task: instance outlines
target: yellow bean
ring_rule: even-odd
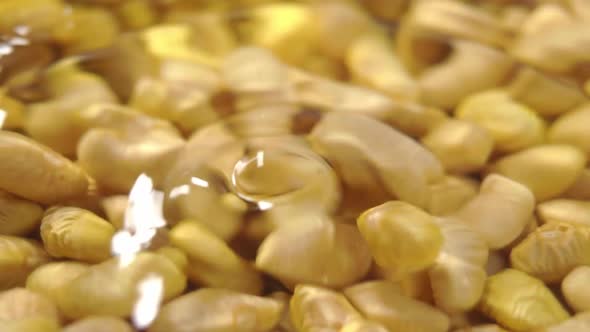
[[[186,274],[187,269],[189,263],[187,255],[184,251],[172,246],[162,246],[156,250],[157,253],[167,258],[171,261],[177,266],[179,270]]]
[[[42,295],[24,288],[15,288],[0,292],[0,321],[13,321],[24,320],[34,318],[47,318],[59,323],[59,314],[56,305],[49,299]]]
[[[590,200],[590,168],[585,168],[579,176],[574,182],[563,194],[564,197],[580,200]]]
[[[272,299],[239,293],[224,289],[203,288],[186,294],[174,299],[162,307],[158,316],[148,331],[153,332],[183,332],[206,331],[212,328],[219,332],[232,332],[236,331],[251,332],[268,332],[279,322],[282,306],[280,302]]]
[[[343,326],[338,332],[386,332],[388,331],[383,325],[378,323],[365,320],[357,320]]]
[[[0,117],[4,117],[3,121],[0,121],[0,128],[11,129],[15,129],[22,128],[24,124],[25,118],[25,105],[20,101],[9,96],[4,89],[0,89],[0,110],[3,110],[0,113]]]
[[[482,294],[486,276],[484,268],[488,257],[488,248],[480,234],[467,225],[453,218],[437,218],[437,222],[440,227],[444,240],[441,250],[433,265],[428,269],[428,273],[435,303],[440,308],[450,313],[456,313],[470,310],[476,305]]]
[[[358,230],[355,226],[346,224],[336,223],[328,217],[311,213],[307,215],[303,214],[293,215],[291,221],[267,236],[259,247],[256,259],[256,267],[280,280],[284,285],[291,288],[300,283],[308,283],[330,287],[342,287],[350,285],[359,280],[368,272],[371,261],[370,252]]]
[[[89,262],[100,262],[109,258],[111,251],[111,239],[115,232],[114,227],[108,222],[89,211],[72,207],[56,207],[47,211],[42,221],[40,232],[45,248],[50,255],[57,258],[69,258]]]
[[[450,44],[453,48],[452,52],[444,61],[425,70],[420,76],[419,82],[421,99],[427,104],[447,110],[454,109],[462,99],[477,92],[493,88],[500,84],[508,75],[513,66],[513,60],[502,52],[488,46],[464,40],[455,40]]]
[[[362,188],[375,183],[383,183],[382,187],[392,195],[396,195],[400,199],[420,207],[425,207],[429,199],[429,184],[433,183],[442,178],[443,171],[440,163],[432,154],[403,134],[392,128],[373,119],[358,115],[329,113],[314,128],[309,138],[315,151],[329,160],[337,170],[344,183],[351,188]]]
[[[352,81],[375,89],[396,99],[402,99],[417,100],[419,91],[417,84],[413,78],[407,72],[393,51],[386,38],[378,35],[372,35],[368,34],[359,38],[351,44],[347,53],[346,62],[352,76]]]
[[[0,131],[0,155],[7,156],[17,156],[19,157],[4,158],[1,166],[0,189],[19,196],[26,199],[44,204],[51,204],[85,194],[88,188],[88,181],[86,175],[80,167],[53,151],[26,137],[12,132]]]
[[[116,9],[116,10],[125,26],[131,29],[139,29],[147,27],[153,24],[157,19],[158,12],[157,14],[155,7],[148,1],[144,0],[132,0],[121,3]]]
[[[499,90],[489,90],[474,94],[462,100],[455,112],[456,117],[462,120],[471,121],[479,125],[489,131],[495,142],[494,149],[500,152],[513,152],[542,143],[545,133],[545,123],[534,111],[523,105],[511,99],[509,95],[505,91]]]
[[[42,249],[41,245],[34,241],[17,237],[0,235],[0,262],[0,290],[9,289],[18,286],[23,286],[28,276],[35,268],[48,262],[49,258],[46,252]]]
[[[582,103],[586,100],[583,93],[575,86],[570,83],[557,79],[531,68],[524,68],[519,71],[517,75],[507,88],[508,92],[513,99],[528,106],[543,116],[553,116],[562,114],[569,111]]]
[[[590,156],[590,105],[584,105],[564,114],[555,120],[549,129],[548,134],[548,139],[551,143],[560,144],[567,144],[578,147],[588,155],[586,156]]]
[[[576,200],[560,199],[548,201],[542,203],[537,206],[537,214],[541,220],[545,223],[555,222],[576,223],[590,226],[590,202]]]
[[[29,111],[25,121],[25,129],[32,138],[66,156],[75,156],[77,144],[84,133],[93,124],[81,120],[81,112],[90,104],[102,102],[116,102],[117,98],[106,83],[100,76],[81,70],[75,61],[69,60],[63,60],[46,69],[44,85],[53,99],[43,102],[29,104]]]
[[[345,295],[356,308],[366,317],[381,324],[391,331],[406,331],[427,332],[447,331],[449,328],[449,320],[448,316],[436,308],[429,305],[402,295],[396,285],[387,281],[370,281],[355,285],[344,290]]]
[[[291,320],[295,328],[298,332],[327,331],[338,331],[343,326],[351,322],[362,319],[360,314],[341,293],[328,289],[304,284],[300,284],[295,289],[294,294],[290,302],[290,310]]]
[[[114,228],[118,230],[123,228],[124,222],[125,212],[129,204],[129,200],[127,195],[115,195],[113,196],[106,197],[101,200],[101,206],[104,211],[107,220],[112,224]]]
[[[377,264],[385,268],[397,270],[401,275],[421,270],[430,266],[435,260],[443,244],[443,237],[440,230],[433,217],[418,208],[401,201],[391,201],[365,211],[357,220],[357,226],[366,241]],[[396,241],[390,241],[395,237]]]
[[[426,210],[433,215],[442,216],[451,214],[457,211],[469,201],[477,195],[479,183],[470,178],[458,176],[447,175],[440,181],[430,185],[430,201]]]
[[[47,296],[51,300],[55,301],[57,297],[60,288],[84,273],[90,268],[88,264],[71,261],[65,261],[63,262],[52,262],[41,266],[35,269],[28,277],[26,281],[26,288],[37,293]]]
[[[262,280],[260,274],[246,261],[241,258],[222,240],[209,231],[202,225],[194,221],[183,221],[175,226],[170,232],[170,240],[172,245],[180,249],[186,254],[188,259],[187,274],[190,280],[195,283],[206,287],[223,288],[253,294],[259,294],[262,289]]]
[[[590,293],[588,290],[587,285],[590,280],[590,266],[579,266],[568,273],[562,282],[561,289],[566,301],[569,305],[572,308],[577,312],[581,312],[590,311]]]
[[[28,234],[38,227],[40,221],[43,214],[43,208],[37,204],[19,198],[0,190],[0,234],[7,235],[18,235],[23,236]]]
[[[570,318],[560,323],[547,327],[548,328],[537,330],[540,332],[565,332],[574,331],[585,332],[590,331],[590,313],[586,312],[577,314]]]
[[[153,276],[162,278],[163,288],[162,300],[166,301],[179,295],[184,291],[186,284],[186,278],[173,262],[158,254],[145,252],[136,255],[129,265],[123,266],[120,258],[113,258],[102,263],[91,266],[88,270],[69,282],[59,289],[56,301],[61,312],[69,319],[76,319],[96,315],[106,315],[120,317],[127,317],[131,314],[138,296],[138,285],[147,277]]]
[[[482,183],[479,194],[452,215],[453,217],[459,219],[475,229],[480,234],[491,249],[498,249],[506,246],[518,237],[522,232],[532,216],[535,201],[531,191],[524,186],[503,176],[493,174],[486,177]]]
[[[586,161],[586,156],[577,148],[567,145],[540,145],[542,146],[533,147],[502,158],[495,162],[491,167],[491,172],[500,174],[521,183],[529,188],[533,193],[538,201],[542,201],[556,197],[566,191],[576,180],[583,172]]]
[[[547,287],[539,280],[520,271],[512,269],[507,269],[488,278],[483,296],[478,308],[486,315],[506,327],[517,332],[534,330],[552,325],[566,320],[569,315]]]
[[[8,0],[1,3],[0,8],[0,30],[7,32],[11,31],[18,26],[28,26],[30,30],[29,37],[33,39],[39,39],[41,40],[51,38],[51,32],[63,18],[64,4],[61,0]]]
[[[473,327],[464,328],[457,330],[453,331],[456,332],[509,332],[496,324],[484,324],[486,325],[471,326]]]
[[[494,142],[492,137],[487,130],[476,124],[467,121],[455,120],[449,120],[436,127],[422,138],[422,142],[441,162],[447,171],[455,173],[466,173],[476,171],[480,169],[485,165],[493,150]]]
[[[24,319],[15,321],[0,321],[0,330],[4,332],[37,332],[41,331],[46,332],[62,332],[61,328],[58,322],[53,319],[45,318],[32,318],[28,319]]]
[[[105,316],[94,316],[83,319],[77,321],[67,326],[63,329],[63,332],[99,332],[103,331],[122,332],[133,332],[134,330],[127,322],[120,318]]]
[[[528,235],[522,242],[512,249],[510,256],[512,267],[528,273],[546,282],[559,282],[574,268],[579,265],[590,265],[590,256],[586,254],[590,248],[590,227],[585,225],[564,223],[549,223],[540,227],[534,232]]]

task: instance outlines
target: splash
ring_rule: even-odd
[[[137,253],[149,246],[158,229],[166,225],[162,210],[164,195],[162,192],[154,190],[151,178],[144,174],[141,174],[136,181],[129,195],[129,202],[125,213],[123,229],[116,233],[112,240],[111,248],[114,255],[120,258],[119,263],[122,268],[129,265]]]
[[[138,286],[138,290],[139,296],[133,310],[132,319],[134,326],[139,329],[144,329],[150,326],[157,316],[162,299],[164,285],[162,277],[154,274],[149,275],[140,282]]]

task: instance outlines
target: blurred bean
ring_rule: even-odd
[[[8,0],[1,3],[0,8],[0,30],[4,33],[10,33],[15,28],[19,26],[28,26],[29,32],[29,37],[37,40],[44,39],[48,39],[52,37],[51,32],[63,18],[64,4],[61,0]]]
[[[115,233],[115,229],[110,223],[87,210],[71,207],[54,207],[46,212],[41,224],[40,232],[45,248],[50,255],[56,258],[68,258],[88,262],[95,263],[103,261],[109,258],[111,253],[111,239]]]
[[[579,266],[569,272],[563,280],[561,285],[561,289],[566,301],[572,309],[573,308],[576,312],[581,312],[590,311],[590,294],[586,286],[590,280],[590,266]]]
[[[85,174],[81,168],[52,150],[20,134],[0,130],[0,155],[13,157],[3,158],[3,162],[0,166],[0,189],[19,196],[26,199],[44,204],[52,204],[84,194],[88,187],[88,182]]]
[[[2,110],[0,117],[4,117],[2,122],[1,120],[0,128],[11,129],[15,129],[22,128],[24,124],[25,116],[25,106],[22,102],[17,99],[15,99],[8,95],[6,89],[0,89],[0,110]]]
[[[54,35],[64,46],[64,52],[67,54],[78,54],[82,52],[94,50],[110,46],[120,32],[119,25],[115,16],[112,12],[105,8],[94,6],[71,6],[65,13],[64,18],[60,25],[56,28]]]
[[[357,309],[369,319],[380,323],[388,329],[392,331],[403,330],[436,332],[437,331],[447,331],[449,327],[449,320],[448,316],[436,308],[429,305],[402,295],[393,283],[386,281],[370,281],[354,285],[344,290],[344,294]]]
[[[507,269],[488,278],[483,296],[479,306],[480,310],[487,316],[495,320],[500,324],[516,332],[534,330],[552,325],[566,320],[569,315],[547,287],[541,281],[522,272],[512,269]]]
[[[175,226],[170,233],[171,244],[183,251],[188,256],[187,275],[191,281],[206,287],[223,288],[253,294],[260,294],[262,287],[261,275],[247,262],[241,258],[219,238],[209,231],[202,225],[193,221],[183,221]]]
[[[60,322],[59,314],[56,306],[46,297],[24,288],[14,288],[0,292],[0,321],[13,321],[24,320],[34,318],[45,318]]]
[[[45,73],[43,85],[53,99],[28,105],[29,110],[25,123],[25,129],[32,138],[66,156],[75,156],[77,144],[81,137],[92,124],[84,121],[81,117],[81,112],[88,106],[94,103],[107,102],[115,102],[117,98],[103,79],[96,75],[81,70],[74,60],[66,59],[51,66]]]
[[[547,201],[542,203],[537,206],[537,214],[544,223],[561,222],[579,224],[590,226],[590,202],[564,199],[557,199],[555,200]]]
[[[26,281],[26,288],[34,292],[44,295],[53,301],[55,301],[61,288],[85,272],[90,268],[88,264],[71,261],[63,261],[61,262],[51,262],[38,267],[29,275]]]
[[[458,120],[449,120],[436,127],[425,136],[421,140],[425,147],[432,151],[441,162],[447,171],[457,173],[467,173],[479,170],[484,167],[490,156],[494,146],[494,142],[492,136],[483,128],[471,122]]]
[[[53,319],[47,318],[41,317],[43,318],[37,318],[23,319],[15,321],[0,321],[0,329],[4,332],[37,332],[41,331],[46,332],[61,332],[61,328],[59,324]]]
[[[441,165],[432,154],[406,136],[396,130],[377,121],[360,115],[331,113],[326,115],[314,128],[309,138],[315,151],[327,159],[335,168],[345,184],[352,188],[365,188],[382,183],[388,193],[419,207],[425,207],[429,199],[429,184],[433,183],[442,178],[443,174]]]
[[[399,60],[385,37],[380,36],[366,35],[355,40],[348,49],[346,61],[352,76],[352,80],[361,84],[375,89],[394,98],[416,100],[419,93],[417,83],[406,71]]]
[[[431,185],[430,186],[430,201],[426,210],[433,215],[442,216],[451,214],[457,211],[469,201],[477,195],[479,184],[470,178],[458,176],[446,175],[442,180]]]
[[[443,1],[421,1],[412,6],[401,22],[400,28],[397,34],[396,45],[401,58],[405,66],[413,73],[419,73],[433,63],[440,61],[446,54],[447,48],[444,42],[449,38],[455,38],[471,40],[495,46],[503,45],[509,42],[512,36],[512,31],[502,26],[497,18],[474,6],[470,6],[461,2],[445,0]]]
[[[184,291],[186,284],[186,278],[173,262],[167,258],[153,253],[144,252],[139,254],[127,265],[123,265],[120,258],[113,258],[102,263],[92,266],[86,271],[60,288],[57,295],[57,303],[60,310],[68,319],[77,319],[95,315],[106,315],[124,318],[131,314],[138,295],[138,285],[145,278],[153,275],[162,278],[163,286],[162,300],[166,301],[176,297]]]
[[[145,28],[155,23],[158,18],[159,14],[153,4],[153,3],[147,0],[132,0],[123,2],[116,7],[116,12],[125,27],[135,30]]]
[[[560,115],[583,103],[586,99],[583,93],[579,88],[564,80],[550,76],[546,74],[531,68],[522,68],[508,86],[507,91],[513,99],[529,107],[538,113],[543,116],[553,116]]]
[[[509,332],[496,324],[484,324],[486,325],[482,325],[474,326],[457,330],[453,331],[456,332]]]
[[[106,197],[101,200],[101,206],[104,211],[107,220],[112,224],[114,228],[118,230],[123,228],[124,224],[125,213],[129,203],[128,195],[114,195]]]
[[[521,184],[503,176],[493,174],[486,177],[480,187],[479,194],[466,203],[463,207],[453,214],[453,217],[469,225],[480,234],[491,249],[498,249],[506,246],[520,235],[530,219],[534,209],[535,200],[530,190]]]
[[[580,313],[575,315],[568,319],[562,322],[548,327],[544,329],[539,330],[539,332],[563,332],[574,331],[585,332],[590,331],[590,315],[587,311],[583,313]]]
[[[564,197],[581,200],[590,200],[590,168],[585,168],[578,177],[575,181],[567,190],[563,195]]]
[[[67,326],[63,329],[63,332],[99,332],[108,330],[114,332],[133,332],[134,330],[128,323],[120,318],[113,317],[107,316],[95,316],[82,319],[77,321]]]
[[[261,270],[280,280],[285,286],[292,288],[299,283],[307,283],[330,287],[343,287],[354,283],[362,278],[369,270],[371,259],[369,250],[357,228],[352,225],[336,223],[329,218],[315,213],[294,215],[290,222],[278,228],[264,239],[258,250],[256,261],[256,267]]]
[[[590,258],[586,253],[590,248],[590,243],[587,238],[590,237],[590,227],[578,224],[558,223],[549,223],[540,227],[534,232],[527,236],[522,242],[512,249],[510,256],[512,266],[517,269],[524,271],[548,283],[559,282],[568,273],[574,268],[579,265],[590,265]]]
[[[167,171],[184,145],[184,141],[176,130],[169,123],[146,116],[129,109],[114,105],[96,104],[84,111],[83,115],[86,121],[94,122],[97,127],[87,132],[81,139],[78,145],[77,151],[80,165],[97,181],[98,185],[115,193],[128,193],[139,174],[145,173],[152,178],[156,184],[161,184]]]
[[[35,268],[48,262],[49,257],[38,243],[32,240],[11,236],[0,235],[0,257],[3,257],[0,261],[0,290],[9,289],[18,286],[23,286],[28,276]]]
[[[165,257],[166,257],[176,265],[180,271],[186,274],[188,268],[189,262],[187,255],[184,251],[172,246],[162,246],[156,250],[157,253]]]
[[[43,208],[37,204],[14,196],[6,192],[0,190],[0,234],[7,235],[12,235],[23,236],[28,234],[38,227],[43,213]]]
[[[534,147],[509,155],[498,160],[490,166],[490,171],[504,176],[525,185],[534,194],[537,201],[544,201],[558,196],[567,190],[583,172],[586,162],[586,156],[582,151],[574,147],[567,145],[552,144]]]
[[[203,288],[176,298],[163,306],[155,321],[147,331],[152,332],[195,332],[206,331],[231,332],[235,331],[252,332],[268,332],[278,323],[282,309],[281,303],[272,299],[239,293],[225,289]]]
[[[503,53],[487,46],[469,41],[457,40],[452,42],[453,51],[444,61],[427,69],[420,75],[419,82],[421,98],[426,104],[449,110],[453,109],[466,97],[481,91],[493,88],[501,84],[509,74],[513,66],[513,61]]]
[[[584,105],[569,112],[565,113],[555,120],[549,129],[548,134],[548,138],[549,142],[557,144],[568,144],[579,148],[590,157],[590,105]]]
[[[526,106],[511,99],[509,95],[505,92],[500,90],[489,90],[474,94],[462,100],[455,112],[456,117],[462,120],[471,121],[489,131],[494,140],[494,149],[500,152],[513,152],[542,143],[544,139],[545,125],[542,119],[532,110]]]

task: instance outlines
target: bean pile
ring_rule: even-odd
[[[1,0],[0,11],[0,332],[508,332],[590,332],[590,0]]]

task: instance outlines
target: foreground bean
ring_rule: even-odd
[[[298,332],[327,331],[340,331],[340,328],[354,321],[362,319],[360,314],[350,303],[343,294],[329,289],[307,285],[298,285],[295,290],[290,302],[290,309],[291,321]]]
[[[53,257],[60,258],[64,257],[89,262],[100,262],[109,258],[111,251],[111,239],[115,232],[114,227],[108,222],[89,211],[83,209],[72,207],[56,207],[49,210],[45,215],[42,221],[40,232],[45,247],[48,253]]]
[[[510,329],[518,332],[531,330],[546,327],[568,319],[569,315],[547,287],[539,280],[530,276],[523,272],[512,269],[508,269],[488,278],[483,296],[479,305],[480,309],[484,314]]]
[[[488,258],[488,249],[483,238],[478,232],[462,222],[453,218],[438,218],[436,220],[441,230],[444,240],[441,250],[433,265],[428,269],[428,273],[435,303],[440,308],[450,313],[464,312],[473,308],[481,298],[486,278],[484,267]]]
[[[369,250],[357,228],[352,225],[337,223],[325,216],[313,214],[292,216],[293,221],[278,228],[265,239],[259,247],[256,259],[256,267],[280,280],[286,286],[291,288],[300,283],[307,283],[331,287],[343,287],[352,284],[363,277],[369,270],[371,259]]]
[[[490,248],[495,249],[504,247],[519,236],[532,216],[535,201],[531,191],[524,186],[503,176],[492,174],[485,178],[480,188],[479,194],[457,211],[452,216],[471,226],[483,237]]]
[[[207,331],[224,332],[242,331],[247,332],[266,332],[271,330],[279,321],[282,309],[281,302],[272,299],[238,293],[229,290],[210,288],[203,288],[178,297],[164,305],[148,332],[203,332]]]
[[[44,204],[51,204],[76,197],[86,193],[88,186],[88,180],[82,169],[67,159],[55,152],[26,137],[16,133],[4,131],[0,131],[0,155],[5,156],[0,166],[0,189],[32,201]]]
[[[524,150],[514,154],[501,158],[492,165],[490,171],[503,175],[528,187],[533,193],[538,201],[542,201],[559,196],[570,187],[583,172],[586,161],[586,157],[582,151],[572,146],[555,144],[553,145],[543,145]]]
[[[426,210],[433,215],[442,216],[451,214],[457,211],[468,202],[477,195],[479,184],[478,182],[466,177],[447,175],[440,181],[435,183],[430,186],[430,201],[427,209]]]
[[[549,223],[540,227],[532,233],[527,236],[522,242],[512,249],[510,256],[511,264],[515,268],[528,273],[548,283],[561,281],[572,269],[579,265],[590,265],[590,255],[588,255],[590,248],[590,227],[578,224],[558,223]]]
[[[364,212],[357,220],[358,228],[365,239],[377,264],[386,268],[396,270],[400,275],[421,270],[431,265],[438,255],[443,242],[443,238],[440,229],[432,217],[423,211],[411,205],[401,201],[390,201]],[[397,239],[395,242],[390,239]]]

